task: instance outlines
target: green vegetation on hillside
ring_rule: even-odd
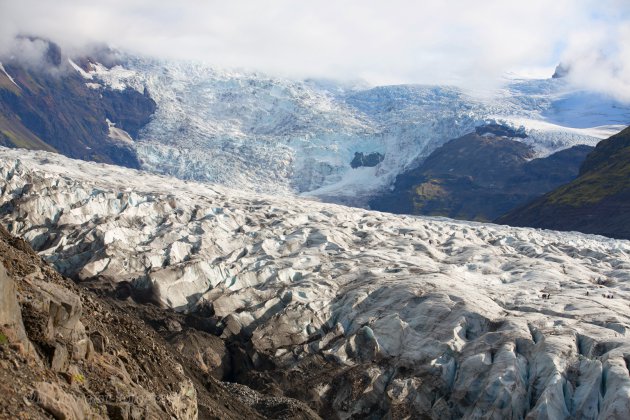
[[[562,230],[576,230],[588,233],[595,233],[618,238],[630,238],[630,128],[627,128],[618,134],[600,142],[588,156],[580,169],[580,176],[573,181],[560,187],[540,198],[497,219],[497,223]]]

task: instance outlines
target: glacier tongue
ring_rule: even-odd
[[[479,98],[455,87],[410,85],[366,87],[292,80],[241,71],[217,69],[202,63],[165,61],[131,58],[124,65],[108,69],[96,63],[85,77],[116,90],[126,86],[142,91],[146,88],[157,104],[157,112],[134,143],[144,169],[181,178],[213,182],[232,187],[273,194],[301,193],[329,201],[364,206],[374,193],[390,185],[397,175],[427,156],[447,141],[471,132],[479,125],[495,123],[521,130],[529,136],[524,141],[532,145],[541,156],[578,144],[594,145],[600,140],[621,130],[630,118],[630,107],[600,95],[572,90],[564,80],[510,80],[503,89],[490,96]],[[354,170],[350,164],[356,152],[381,154],[385,158],[371,171]]]
[[[322,412],[333,412],[340,417],[365,416],[472,418],[625,418],[630,410],[630,310],[630,243],[601,237],[434,219],[390,215],[299,199],[292,196],[271,197],[64,158],[55,154],[0,149],[2,221],[12,233],[22,236],[63,273],[85,280],[97,277],[130,282],[135,293],[182,312],[211,308],[225,339],[245,339],[251,347],[248,353],[252,366],[274,366],[278,373],[268,376],[289,394],[302,398]]]

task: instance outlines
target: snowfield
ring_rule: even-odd
[[[293,196],[273,197],[69,159],[50,153],[0,149],[0,181],[3,225],[28,241],[63,273],[85,279],[99,277],[130,282],[134,290],[180,312],[211,308],[225,338],[240,337],[251,341],[250,359],[255,366],[265,360],[306,379],[302,386],[313,406],[327,400],[340,418],[366,415],[420,418],[544,418],[625,419],[630,411],[630,242],[574,233],[563,233],[431,218],[398,216],[299,199]]]
[[[88,84],[117,89],[127,86],[142,92],[146,88],[157,104],[156,113],[135,144],[144,169],[185,179],[207,181],[232,187],[273,194],[301,193],[329,201],[363,205],[375,192],[388,187],[399,173],[417,163],[447,141],[469,133],[482,124],[497,123],[522,130],[529,136],[525,141],[533,146],[540,157],[577,144],[594,145],[600,140],[618,132],[630,122],[630,107],[600,95],[574,90],[562,79],[534,80],[506,79],[506,87],[482,98],[454,87],[409,85],[369,87],[314,80],[296,81],[241,71],[217,69],[201,63],[163,61],[129,58],[125,65],[108,69],[97,63],[89,74],[78,68]],[[352,169],[350,165],[355,152],[384,154],[384,159],[375,169]]]

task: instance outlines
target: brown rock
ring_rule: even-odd
[[[165,321],[165,325],[168,331],[173,332],[180,332],[182,331],[182,327],[180,323],[176,320],[172,319],[168,319]]]
[[[62,287],[54,283],[38,281],[35,284],[49,302],[48,308],[49,318],[47,335],[49,339],[54,339],[58,337],[70,338],[75,334],[85,334],[83,326],[79,325],[82,312],[81,300],[79,296],[69,290]]]
[[[90,339],[93,345],[95,351],[99,353],[106,353],[109,342],[108,338],[100,332],[97,331],[90,334]]]
[[[55,418],[61,420],[81,420],[87,418],[101,418],[93,413],[84,399],[80,398],[78,399],[66,392],[57,385],[51,383],[39,382],[35,384],[36,394],[35,400],[42,408],[48,412]]]
[[[62,372],[66,370],[68,363],[68,353],[67,349],[65,345],[61,343],[56,343],[51,362],[51,369],[56,372]]]
[[[120,403],[118,404],[107,404],[107,413],[110,420],[126,420],[130,419],[130,414],[131,412],[129,403]]]
[[[15,282],[8,275],[3,265],[0,263],[0,340],[8,341],[17,347],[19,354],[28,355],[39,363],[39,358],[26,334],[21,311],[17,298]]]
[[[20,342],[27,339],[22,319],[21,312],[16,295],[16,289],[14,281],[8,275],[4,267],[0,263],[0,328],[8,341],[16,342]]]

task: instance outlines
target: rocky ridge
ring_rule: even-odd
[[[0,318],[1,332],[0,355],[3,401],[0,414],[3,418],[43,418],[46,413],[55,418],[73,419],[92,418],[197,418],[197,394],[192,382],[184,374],[182,367],[164,347],[159,338],[140,322],[101,303],[88,293],[83,293],[70,281],[63,278],[37,256],[26,243],[9,235],[4,229],[0,227],[0,247],[3,265],[0,265],[0,276],[2,307]]]
[[[2,221],[11,232],[24,238],[59,270],[84,282],[110,283],[120,297],[171,307],[227,342],[233,362],[229,378],[281,398],[299,398],[325,418],[377,417],[472,418],[624,418],[630,410],[630,352],[628,304],[630,297],[630,243],[585,235],[384,214],[302,200],[241,193],[232,190],[67,159],[43,152],[27,153],[1,149]],[[246,392],[243,399],[257,401]]]

